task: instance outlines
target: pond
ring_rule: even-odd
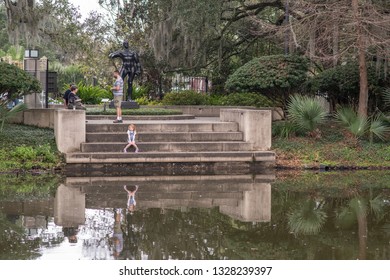
[[[68,260],[86,259],[111,260],[115,259],[156,260],[174,259],[181,260],[220,260],[235,259],[246,260],[259,259],[292,260],[323,259],[327,260],[390,259],[390,172],[380,171],[358,171],[360,172],[288,173],[236,175],[157,176],[153,177],[136,176],[128,177],[69,177],[65,179],[47,177],[15,178],[0,176],[0,259],[51,259]]]

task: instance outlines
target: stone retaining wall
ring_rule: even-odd
[[[43,128],[49,128],[53,129],[54,127],[54,115],[55,109],[29,109],[17,114],[17,115],[10,119],[10,123],[15,123],[35,126]]]
[[[248,142],[253,144],[253,150],[268,150],[271,148],[272,132],[272,110],[259,110],[237,109],[222,109],[220,113],[220,120],[226,122],[234,122],[238,123],[239,127],[239,131],[243,132],[244,136],[244,141]]]
[[[86,142],[86,117],[85,110],[54,110],[54,131],[57,147],[60,152],[64,153],[68,153],[80,151],[81,143]]]

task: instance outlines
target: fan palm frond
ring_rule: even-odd
[[[390,106],[390,88],[388,88],[384,90],[383,93],[384,100],[386,105]]]
[[[0,134],[3,130],[3,129],[5,122],[9,119],[13,117],[19,113],[27,109],[27,108],[26,104],[22,103],[21,103],[14,107],[10,110],[7,107],[7,103],[5,102],[1,102],[0,105]]]
[[[327,115],[327,112],[315,98],[308,97],[306,96],[296,95],[291,97],[287,107],[288,114],[291,121],[295,123],[299,128],[305,132],[310,132],[316,129],[318,125],[324,122]]]
[[[377,116],[372,117],[369,128],[368,128],[370,135],[370,142],[373,142],[373,135],[374,135],[383,141],[385,140],[387,135],[390,131],[390,128],[382,118],[383,117],[379,115],[375,115]]]
[[[347,127],[351,125],[356,119],[358,115],[357,114],[352,108],[348,107],[341,107],[337,109],[335,116],[336,120],[338,120],[343,126]]]

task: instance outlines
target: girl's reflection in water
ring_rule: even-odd
[[[132,213],[136,210],[135,209],[136,204],[135,195],[139,187],[138,185],[132,186],[131,187],[130,191],[125,184],[124,187],[124,188],[128,194],[127,207],[128,210],[130,214],[134,214]]]

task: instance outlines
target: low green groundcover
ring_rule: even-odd
[[[7,124],[0,135],[0,172],[7,172],[17,170],[23,170],[38,169],[42,170],[55,168],[62,163],[62,159],[57,150],[53,129],[40,128],[29,126],[14,124]]]

